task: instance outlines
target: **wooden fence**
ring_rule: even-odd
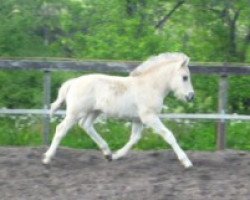
[[[44,72],[44,109],[0,109],[0,114],[36,114],[44,116],[44,143],[49,144],[50,122],[48,111],[51,100],[51,71],[85,71],[106,73],[117,72],[123,72],[127,73],[134,69],[141,62],[107,61],[89,61],[67,60],[50,60],[44,59],[36,60],[20,59],[16,60],[10,59],[0,60],[0,69],[5,70],[38,70]],[[225,64],[221,65],[215,64],[208,66],[197,64],[191,64],[190,69],[193,74],[220,75],[220,80],[218,90],[218,113],[210,114],[165,114],[161,115],[161,118],[176,119],[176,118],[183,119],[209,119],[218,120],[217,139],[217,149],[221,150],[225,148],[226,126],[226,120],[250,120],[250,115],[241,115],[227,114],[228,83],[228,75],[250,75],[250,66],[244,66],[240,65],[236,66],[232,64]],[[63,111],[56,113],[63,115]]]

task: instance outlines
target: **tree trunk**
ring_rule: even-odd
[[[237,28],[236,26],[237,20],[240,14],[240,12],[241,11],[237,10],[234,15],[232,19],[228,16],[229,33],[229,52],[228,50],[229,55],[229,59],[233,59],[234,62],[235,58],[236,60],[238,56],[237,47],[237,40],[236,42],[237,34]]]
[[[156,29],[161,30],[169,19],[173,14],[180,6],[184,4],[184,2],[186,1],[182,0],[178,2],[177,2],[173,8],[171,9],[173,10],[168,11],[170,12],[166,14],[155,26]]]

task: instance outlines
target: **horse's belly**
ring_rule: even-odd
[[[118,98],[114,99],[111,97],[104,99],[97,104],[97,109],[106,114],[107,116],[121,118],[134,118],[138,117],[137,107],[135,103],[131,100],[133,99],[122,98]]]

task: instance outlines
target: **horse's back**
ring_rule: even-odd
[[[130,77],[125,77],[113,76],[98,74],[92,74],[90,75],[85,75],[77,78],[73,81],[67,96],[66,105],[67,103],[67,109],[78,111],[82,111],[89,112],[95,110],[97,110],[107,114],[114,115],[119,115],[120,112],[128,114],[125,115],[130,115],[132,112],[130,108],[134,106],[133,95],[133,91],[131,91],[131,85]]]

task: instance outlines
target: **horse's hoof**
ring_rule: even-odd
[[[45,154],[42,159],[42,164],[47,165],[50,163],[50,159],[46,158]]]
[[[110,162],[114,159],[112,159],[112,154],[108,154],[103,156]]]
[[[193,167],[193,165],[191,161],[189,160],[185,160],[184,159],[183,164],[186,169],[189,169]]]
[[[48,160],[44,159],[42,159],[42,164],[45,165],[49,165],[50,162]]]

